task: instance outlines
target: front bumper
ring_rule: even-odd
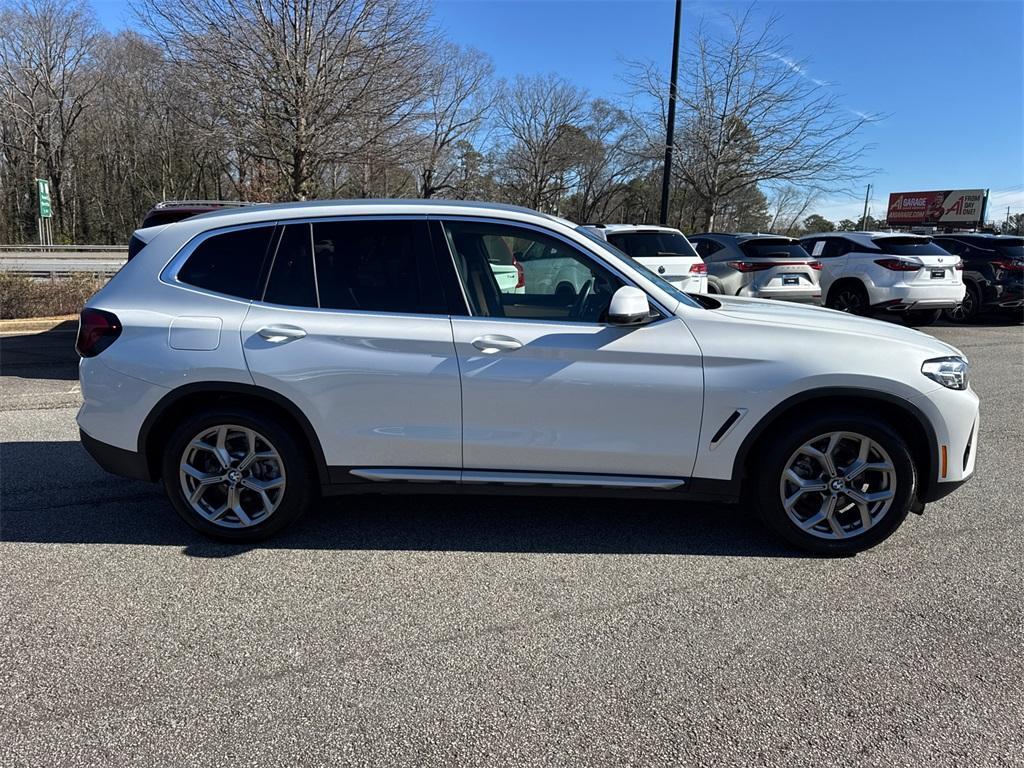
[[[931,450],[931,471],[929,476],[921,478],[919,496],[921,501],[928,502],[943,498],[971,478],[974,474],[980,425],[978,398],[971,389],[961,391],[942,388],[915,399],[914,403],[928,420],[934,432]]]
[[[99,466],[109,473],[136,480],[152,481],[153,477],[145,457],[140,453],[123,449],[102,442],[90,436],[80,428],[80,439],[86,450]]]

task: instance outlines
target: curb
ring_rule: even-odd
[[[0,320],[0,333],[13,333],[18,332],[35,333],[49,331],[65,323],[78,320],[78,315],[66,315],[64,316]]]

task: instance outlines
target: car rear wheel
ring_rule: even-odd
[[[941,310],[914,310],[903,313],[903,320],[906,325],[913,327],[927,326],[932,324],[941,316]]]
[[[857,283],[849,282],[838,286],[829,292],[826,302],[827,307],[857,315],[865,316],[870,313],[869,298],[865,289]]]
[[[214,537],[237,541],[252,541],[262,539],[278,531],[301,515],[311,503],[316,485],[315,472],[306,454],[288,431],[274,420],[248,410],[232,408],[201,413],[182,424],[171,436],[162,463],[162,474],[165,490],[179,515],[195,528]]]
[[[980,299],[977,289],[969,283],[966,288],[964,297],[960,305],[954,308],[945,310],[943,313],[947,320],[957,323],[970,323],[976,321],[980,308]]]
[[[765,523],[787,541],[800,548],[817,553],[838,555],[851,554],[875,546],[894,532],[907,516],[916,493],[916,471],[907,443],[882,421],[866,413],[852,413],[848,415],[825,415],[780,431],[759,455],[758,468],[754,478],[757,506]]]

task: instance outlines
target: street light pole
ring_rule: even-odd
[[[680,28],[682,5],[682,0],[675,0],[675,13],[670,87],[664,164],[660,213],[660,225],[667,226],[672,159],[674,139],[675,109],[676,105]]]

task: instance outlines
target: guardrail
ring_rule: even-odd
[[[37,279],[51,279],[64,278],[74,275],[89,275],[104,277],[115,274],[127,260],[127,246],[115,245],[61,245],[47,246],[27,245],[0,245],[0,272],[13,272]]]

